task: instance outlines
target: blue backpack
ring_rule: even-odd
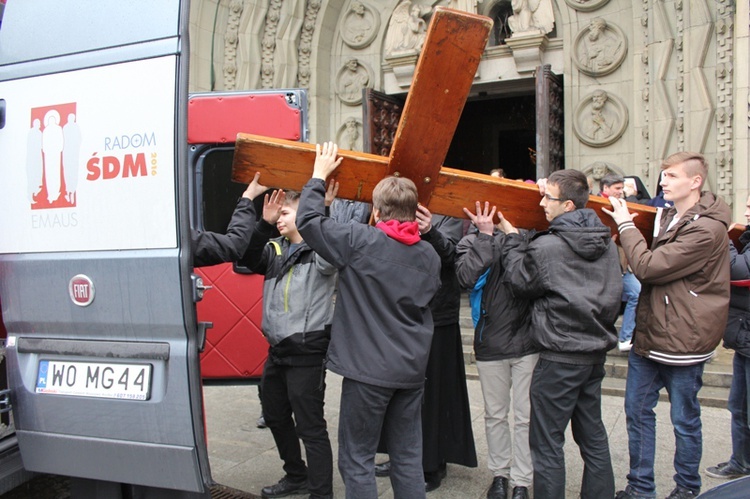
[[[469,292],[469,296],[472,318],[474,327],[476,327],[480,318],[483,314],[482,303],[483,288],[485,285],[490,271],[489,267],[479,278],[475,284],[474,288]]]

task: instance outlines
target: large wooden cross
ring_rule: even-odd
[[[333,175],[340,185],[338,196],[343,198],[371,202],[374,185],[387,175],[404,176],[414,181],[418,189],[420,202],[434,213],[464,218],[463,207],[473,209],[476,201],[491,201],[515,227],[544,229],[549,225],[539,204],[541,198],[537,186],[522,182],[453,169],[442,166],[475,76],[492,24],[489,18],[437,6],[430,24],[389,157],[351,151],[340,150],[343,161]],[[256,172],[261,172],[261,183],[271,187],[300,190],[310,178],[315,155],[315,145],[240,133],[237,137],[233,166],[233,181],[249,183]],[[655,209],[637,204],[628,204],[629,211],[639,213],[634,222],[648,240],[652,237]],[[601,212],[601,207],[611,207],[606,198],[591,196],[588,205],[599,213],[601,220],[616,232],[616,227],[611,217]]]

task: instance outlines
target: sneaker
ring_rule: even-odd
[[[691,490],[677,485],[667,498],[668,499],[687,499],[696,498],[699,494]]]
[[[750,475],[750,472],[737,467],[729,462],[723,462],[716,466],[710,467],[705,470],[706,475],[713,478],[728,479],[734,479],[749,475]]]
[[[265,487],[261,490],[261,497],[265,499],[268,498],[272,498],[285,497],[291,495],[304,494],[308,494],[307,481],[296,482],[291,480],[288,476],[284,476],[279,482],[273,485]]]
[[[631,350],[632,346],[632,341],[630,340],[626,340],[628,341],[624,341],[618,342],[618,350],[621,352],[628,352]]]

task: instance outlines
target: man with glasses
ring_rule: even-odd
[[[617,333],[614,325],[620,306],[622,283],[617,250],[611,239],[610,229],[603,224],[593,210],[585,208],[589,194],[587,178],[583,173],[573,170],[561,170],[553,173],[540,187],[543,197],[540,203],[550,224],[548,231],[523,236],[498,212],[501,228],[508,235],[503,249],[504,279],[516,297],[532,300],[530,335],[540,350],[540,357],[533,374],[530,389],[531,411],[529,439],[534,470],[534,498],[539,499],[565,497],[564,434],[569,421],[584,462],[581,498],[613,498],[615,487],[606,429],[601,418],[601,388],[607,351],[617,344]]]

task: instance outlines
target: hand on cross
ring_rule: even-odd
[[[242,197],[252,200],[256,197],[264,193],[269,187],[264,186],[259,183],[260,173],[256,172],[252,181],[243,193]]]
[[[330,180],[325,196],[325,206],[330,207],[335,199],[337,195],[339,188],[339,182],[334,180]]]
[[[417,221],[420,234],[425,234],[431,230],[432,226],[431,221],[432,217],[431,212],[424,206],[418,203],[416,214],[416,221]]]
[[[281,211],[283,207],[286,195],[283,190],[275,190],[270,195],[266,194],[264,198],[263,213],[263,219],[268,223],[272,225],[276,224],[281,215]]]
[[[631,214],[628,210],[627,205],[625,200],[613,196],[609,196],[608,199],[613,208],[611,211],[603,207],[601,211],[611,216],[618,226],[625,222],[631,221],[639,214],[635,213]]]
[[[337,158],[338,152],[338,146],[332,142],[325,142],[321,145],[316,143],[316,155],[313,172],[313,178],[321,179],[325,181],[332,172],[340,165],[343,160],[342,156]]]
[[[464,207],[463,210],[480,232],[489,235],[493,235],[495,225],[493,221],[496,211],[496,206],[494,206],[490,209],[489,201],[484,203],[484,208],[482,208],[481,202],[476,201],[476,214]]]

